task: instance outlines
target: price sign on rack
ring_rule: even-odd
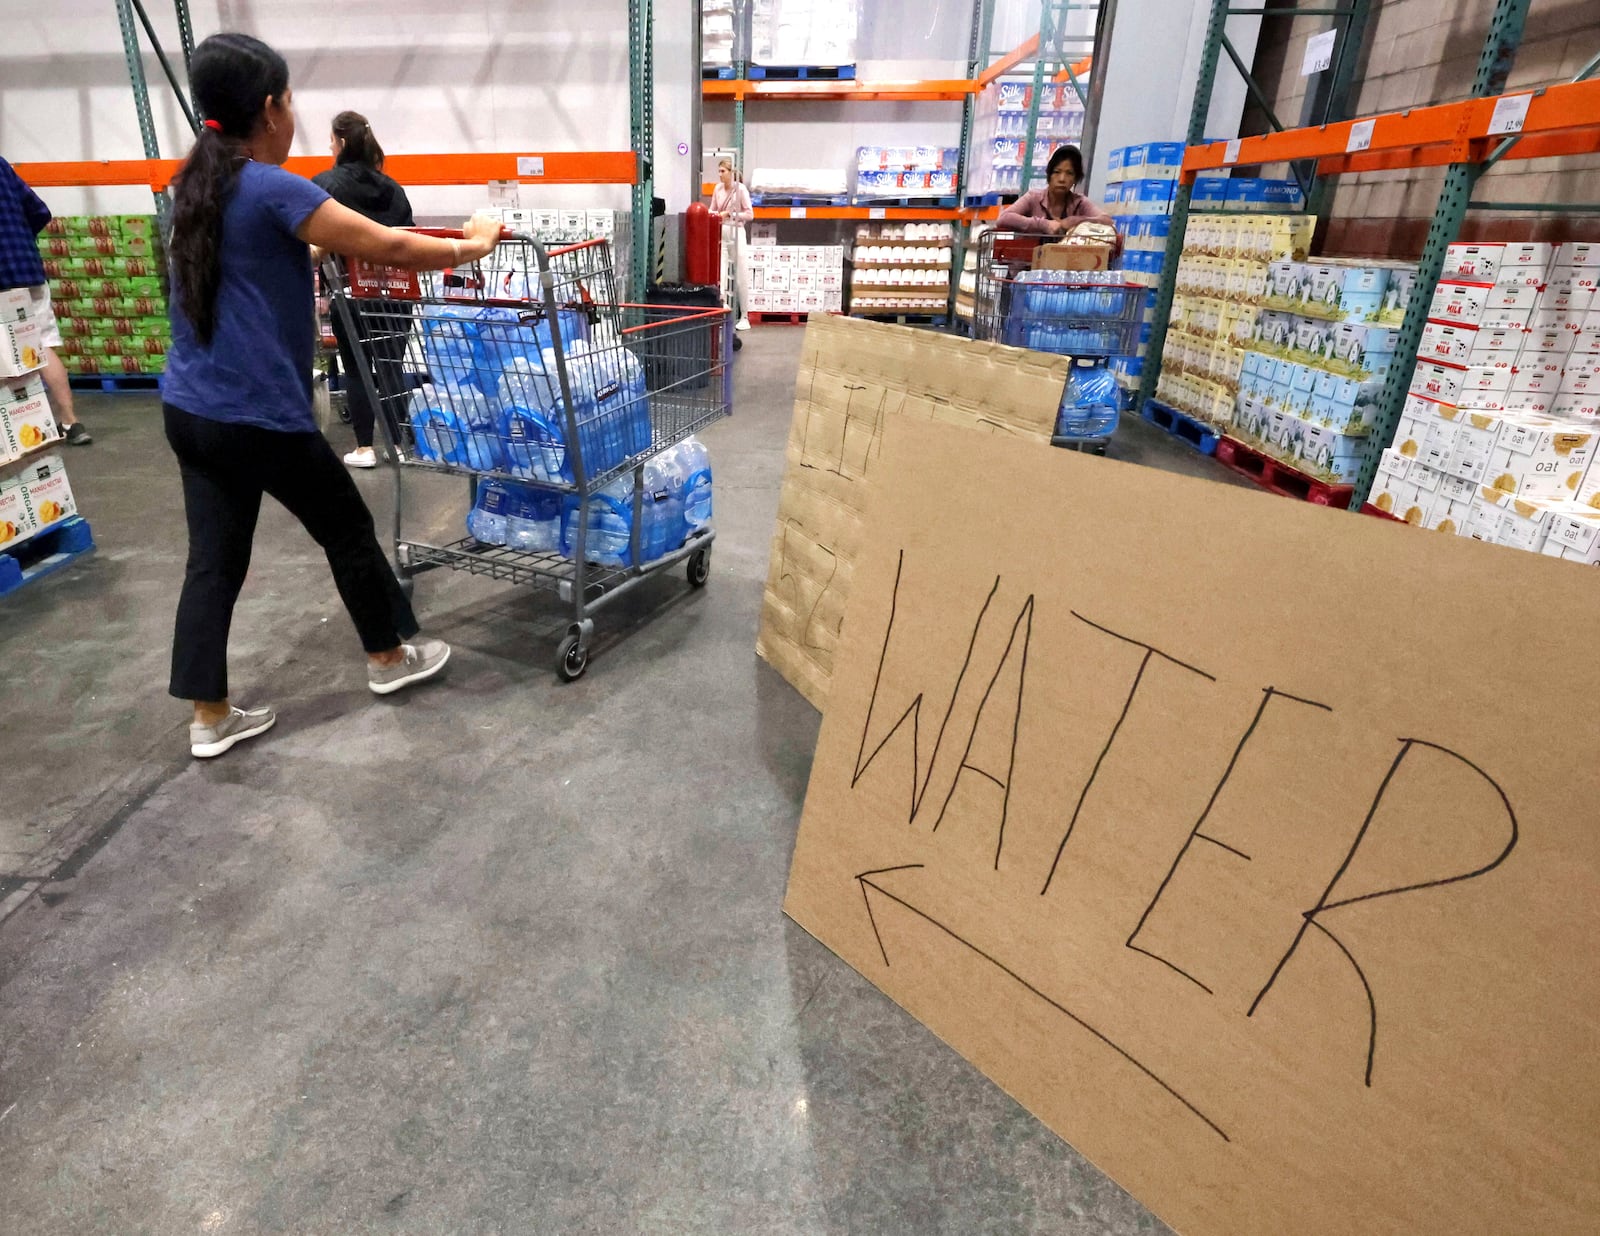
[[[886,219],[886,208],[869,208],[869,219],[876,220],[881,220]]]
[[[1242,139],[1235,138],[1225,144],[1224,163],[1230,165],[1237,163],[1240,154]]]
[[[1346,152],[1355,152],[1364,151],[1370,148],[1373,136],[1375,124],[1374,118],[1353,122],[1347,139]]]
[[[1505,95],[1496,100],[1487,131],[1491,135],[1506,135],[1520,133],[1524,128],[1532,93],[1515,95]]]

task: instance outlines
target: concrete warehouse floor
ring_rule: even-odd
[[[567,687],[552,672],[560,621],[535,594],[449,572],[420,578],[416,598],[426,628],[457,648],[444,680],[382,701],[366,692],[357,644],[317,549],[280,508],[266,503],[231,643],[236,699],[277,705],[277,730],[210,764],[188,757],[184,708],[164,694],[171,621],[185,550],[180,492],[153,395],[80,398],[97,443],[66,458],[99,551],[0,604],[0,729],[5,783],[0,821],[0,1228],[17,1233],[951,1233],[1145,1233],[1166,1227],[779,911],[819,717],[752,652],[802,332],[773,326],[751,332],[738,365],[736,417],[712,429],[718,537],[708,589],[690,594],[679,572],[598,621],[601,639],[587,677]],[[1135,420],[1124,424],[1116,453],[1210,476],[1223,471]],[[422,477],[430,523],[457,526],[465,495],[451,478]],[[359,478],[383,527],[391,483],[382,470]]]

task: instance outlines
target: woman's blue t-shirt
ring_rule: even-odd
[[[175,273],[170,312],[172,334],[163,393],[164,401],[196,416],[287,432],[316,431],[311,385],[316,327],[314,286],[308,245],[295,236],[298,228],[330,195],[313,183],[276,165],[246,162],[224,212],[221,249],[221,276],[211,345],[202,345],[181,308]]]

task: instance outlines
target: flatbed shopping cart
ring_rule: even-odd
[[[1105,364],[1118,357],[1136,356],[1147,289],[1129,282],[1123,271],[1032,269],[1041,238],[1032,235],[991,231],[980,237],[974,317],[974,337]],[[1120,417],[1120,406],[1078,430],[1059,430],[1052,440],[1058,446],[1103,453]]]
[[[530,236],[508,233],[493,255],[471,266],[428,276],[332,258],[333,302],[361,363],[349,380],[366,383],[389,447],[394,480],[393,559],[404,587],[420,572],[442,567],[552,591],[570,608],[571,623],[557,653],[558,674],[570,682],[588,667],[596,611],[648,579],[682,563],[693,588],[707,582],[714,530],[684,518],[677,473],[686,438],[732,411],[732,322],[728,310],[625,304],[617,296],[609,243],[598,239],[549,250]],[[407,479],[422,471],[467,476],[476,504],[488,482],[500,498],[520,494],[519,534],[503,544],[473,536],[445,540],[408,533]],[[462,233],[420,228],[432,235],[459,238]]]

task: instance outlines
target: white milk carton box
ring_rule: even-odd
[[[1502,285],[1521,285],[1535,287],[1542,285],[1554,256],[1554,246],[1547,243],[1508,243],[1501,249],[1499,265],[1495,277],[1495,283]]]
[[[60,438],[41,377],[36,375],[0,382],[0,462],[7,462]]]
[[[563,209],[560,213],[559,228],[569,241],[576,241],[588,238],[588,211],[580,209]]]
[[[1497,543],[1505,509],[1513,498],[1513,494],[1494,488],[1480,487],[1473,497],[1467,519],[1460,527],[1460,535],[1491,543]]]
[[[1541,550],[1550,526],[1550,518],[1555,511],[1566,504],[1556,500],[1514,498],[1503,510],[1496,543],[1508,547],[1536,553]]]
[[[1600,268],[1600,243],[1592,242],[1568,242],[1559,246],[1553,258],[1553,265],[1567,267],[1577,267]]]
[[[1456,426],[1454,435],[1450,442],[1448,458],[1443,465],[1443,470],[1454,476],[1473,483],[1483,482],[1502,424],[1501,418],[1493,413],[1456,408],[1453,418]]]
[[[27,288],[0,289],[0,322],[18,322],[30,319],[33,315],[31,291]]]
[[[1437,286],[1431,299],[1427,316],[1432,320],[1472,327],[1481,326],[1494,285],[1451,280],[1442,280]]]
[[[1455,404],[1461,391],[1465,368],[1434,362],[1418,362],[1408,392],[1439,402]]]
[[[1474,244],[1457,243],[1448,245],[1442,275],[1448,279],[1480,282],[1493,284],[1497,276],[1502,262],[1505,245],[1496,243],[1486,244]]]
[[[1478,325],[1485,328],[1527,329],[1540,295],[1539,289],[1534,286],[1518,285],[1495,285],[1484,297],[1484,309],[1478,320]]]
[[[1565,367],[1562,359],[1544,354],[1532,354],[1520,358],[1513,374],[1509,392],[1514,397],[1509,401],[1515,403],[1515,394],[1524,393],[1551,394],[1559,390],[1564,379]]]

